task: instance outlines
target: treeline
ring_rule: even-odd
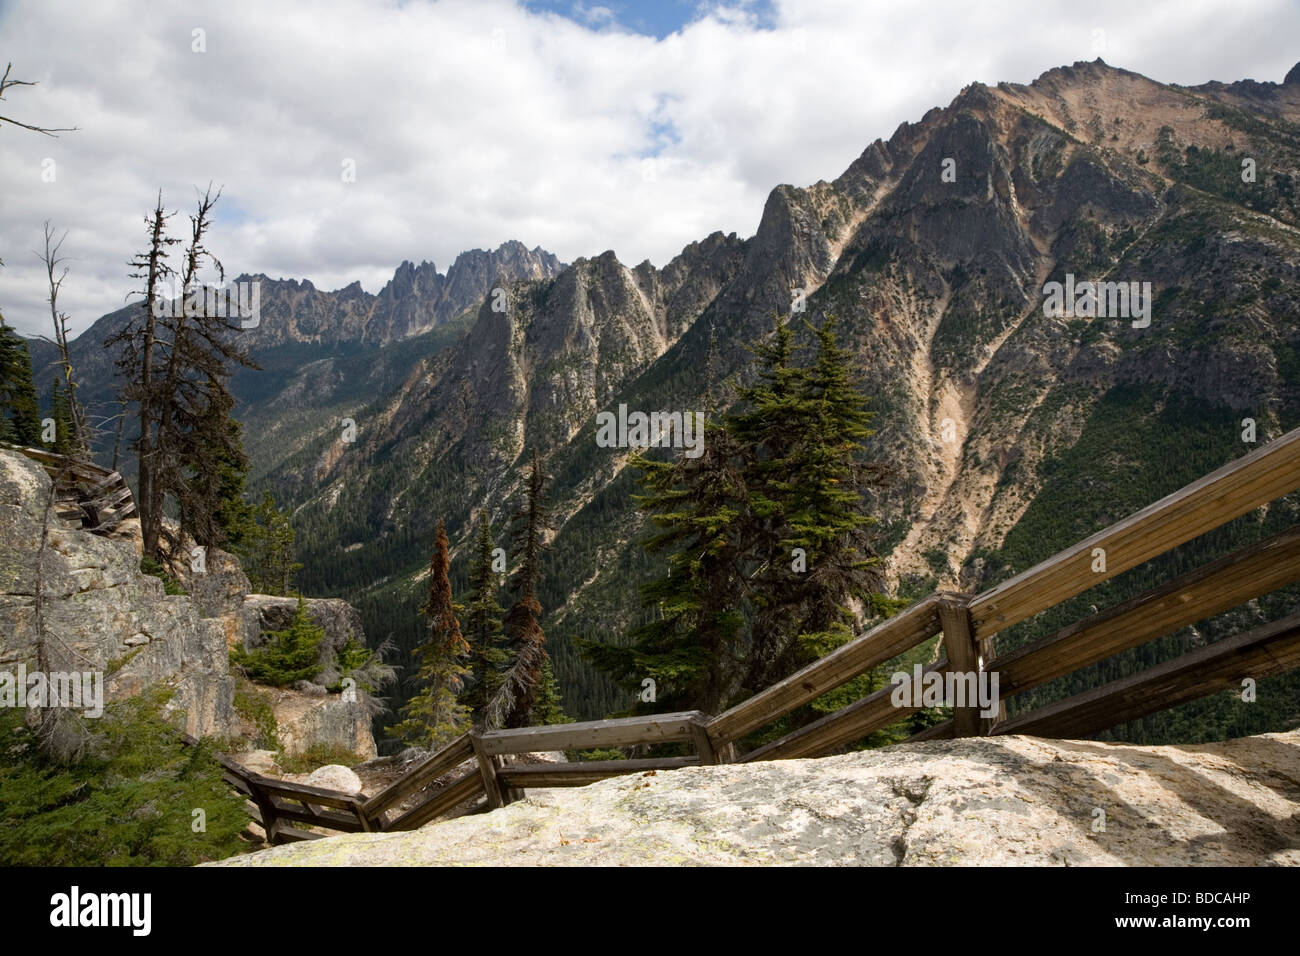
[[[506,611],[498,600],[506,564],[505,550],[494,546],[488,513],[480,511],[469,573],[469,590],[463,605],[452,600],[449,543],[444,522],[439,520],[428,572],[427,598],[420,610],[426,620],[425,641],[413,652],[415,692],[400,709],[402,721],[385,729],[395,739],[426,748],[438,748],[473,727],[489,729],[567,722],[547,651],[537,590],[549,521],[544,492],[546,477],[538,454],[534,450],[524,485],[523,505],[512,515],[511,542],[516,561],[508,589],[514,599]]]

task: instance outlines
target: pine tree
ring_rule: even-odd
[[[106,341],[106,347],[119,349],[117,368],[125,381],[120,395],[123,403],[134,402],[138,409],[138,433],[131,446],[136,450],[138,492],[135,499],[140,517],[144,557],[157,561],[163,514],[155,491],[159,458],[156,448],[158,419],[164,398],[157,385],[157,368],[160,364],[158,313],[163,305],[164,285],[175,272],[168,263],[169,247],[181,241],[166,236],[166,224],[171,215],[164,211],[160,191],[155,208],[145,220],[149,236],[148,249],[133,260],[131,277],[144,280],[141,307],[136,317]]]
[[[531,715],[531,726],[541,726],[568,723],[573,722],[573,718],[567,715],[563,708],[563,702],[549,657],[543,665],[536,696]]]
[[[18,333],[5,324],[4,317],[0,314],[0,439],[27,446],[37,446],[40,442],[41,425],[39,405],[35,388],[29,350],[27,344]]]
[[[145,557],[158,559],[163,549],[173,553],[184,535],[212,540],[221,537],[217,514],[228,501],[220,482],[207,480],[216,462],[238,465],[244,455],[238,441],[238,430],[228,426],[233,401],[227,385],[234,365],[257,368],[250,358],[218,290],[205,288],[200,277],[205,266],[214,269],[219,282],[225,278],[221,262],[203,245],[220,191],[214,196],[210,189],[200,197],[179,274],[166,264],[168,246],[179,241],[165,236],[166,219],[160,200],[149,220],[151,246],[132,263],[138,270],[131,275],[145,279],[143,314],[108,341],[122,348],[119,366],[127,381],[122,397],[136,402],[140,410],[140,428],[134,446],[137,450],[140,492],[138,497]],[[174,502],[181,515],[179,534],[171,536],[161,521],[167,502]],[[181,299],[172,306],[163,299],[163,281],[174,275],[180,279]]]
[[[486,511],[480,511],[478,534],[469,572],[470,594],[466,617],[466,637],[470,647],[472,681],[463,697],[474,723],[486,725],[485,705],[495,696],[500,684],[500,670],[509,658],[504,646],[501,625],[503,609],[496,599],[500,581],[493,567],[493,545],[490,522]]]
[[[248,530],[254,511],[243,499],[248,459],[242,449],[241,425],[231,417],[233,401],[218,395],[202,413],[197,428],[190,434],[188,493],[181,499],[182,525],[195,542],[206,547],[230,548],[238,545]],[[221,440],[209,442],[205,438],[212,434],[222,435]]]
[[[876,589],[884,583],[879,572],[880,558],[874,555],[866,532],[877,520],[864,512],[864,493],[883,479],[883,468],[861,460],[865,440],[875,433],[869,426],[874,414],[867,410],[868,401],[851,380],[850,353],[838,345],[836,338],[837,319],[828,315],[819,329],[807,324],[817,340],[817,358],[802,381],[801,399],[808,409],[808,426],[794,460],[801,479],[791,493],[784,548],[805,548],[809,561],[802,594],[806,607],[800,640],[808,646],[801,656],[807,661],[833,649],[823,644],[823,633],[845,633],[855,620],[847,604],[857,600],[873,615],[888,615],[898,607]]]
[[[237,645],[231,652],[231,661],[243,668],[249,679],[281,688],[300,680],[310,681],[319,674],[322,666],[319,657],[319,646],[324,637],[324,629],[312,623],[306,611],[304,599],[299,595],[294,619],[286,630],[265,632],[266,643],[250,652]]]
[[[293,576],[303,566],[293,560],[295,533],[287,513],[278,510],[271,493],[267,490],[260,505],[251,510],[251,517],[242,527],[237,541],[233,545],[254,592],[276,595],[287,595],[292,589]]]
[[[444,523],[440,518],[430,565],[428,597],[420,612],[428,617],[427,641],[414,652],[420,666],[416,678],[421,688],[401,710],[403,720],[386,731],[412,745],[435,749],[469,730],[469,710],[456,698],[470,670],[464,663],[470,648],[464,639],[456,615],[462,608],[453,602],[449,577],[449,545]]]
[[[51,395],[51,417],[54,423],[54,438],[52,450],[61,455],[73,456],[75,450],[73,434],[74,428],[68,394],[64,389],[60,380],[57,376],[52,382]]]
[[[901,605],[881,594],[880,560],[872,552],[867,531],[875,520],[866,513],[865,494],[881,480],[883,469],[862,459],[866,439],[872,435],[867,400],[852,381],[849,352],[837,345],[835,317],[827,317],[820,328],[804,321],[817,346],[811,365],[796,369],[765,364],[792,355],[778,343],[789,340],[789,329],[778,321],[777,342],[759,354],[766,366],[762,383],[744,394],[750,409],[736,417],[737,433],[753,441],[747,467],[764,519],[760,539],[766,563],[757,580],[754,650],[746,687],[755,692],[851,640],[859,611],[866,617],[891,614]],[[869,675],[851,690],[869,692],[877,678]],[[815,711],[834,704],[813,705]]]
[[[749,693],[756,693],[776,680],[797,627],[800,581],[789,573],[796,558],[786,547],[791,500],[804,480],[796,452],[805,440],[811,412],[806,402],[806,371],[794,363],[797,354],[793,331],[782,317],[774,315],[774,331],[769,337],[747,346],[758,368],[750,384],[733,386],[740,409],[727,417],[726,429],[740,447],[744,461],[742,467],[751,515],[746,527],[746,580],[754,611],[748,657],[741,686]]]
[[[639,481],[646,492],[636,499],[660,530],[644,543],[648,552],[668,554],[666,575],[641,587],[643,602],[659,610],[655,619],[631,632],[626,647],[579,640],[584,656],[628,691],[638,695],[646,678],[654,681],[655,701],[638,703],[641,710],[697,709],[716,714],[735,683],[736,664],[744,650],[743,526],[748,519],[746,488],[737,465],[738,448],[723,427],[708,425],[702,455],[693,459],[682,455],[668,462],[637,455],[631,463],[643,471]]]
[[[524,505],[514,516],[514,549],[520,558],[512,583],[515,601],[505,616],[504,623],[510,654],[510,665],[502,675],[500,685],[485,709],[486,722],[491,726],[518,727],[528,726],[543,668],[548,659],[545,647],[545,636],[540,626],[541,607],[536,596],[548,518],[543,499],[545,479],[539,455],[533,448]]]
[[[64,440],[69,450],[64,453],[80,459],[90,459],[90,435],[84,409],[77,396],[78,385],[71,360],[68,330],[69,316],[58,309],[58,297],[68,272],[66,267],[56,278],[56,273],[65,260],[59,253],[66,235],[55,244],[53,230],[47,220],[44,226],[44,252],[41,258],[46,267],[49,293],[48,301],[55,335],[53,341],[59,351],[58,367],[63,381],[61,388],[63,407],[68,427],[68,437]]]

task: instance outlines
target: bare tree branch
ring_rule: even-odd
[[[28,124],[13,119],[6,116],[0,115],[0,124],[7,123],[31,131],[57,138],[56,133],[66,131],[76,131],[78,127],[66,128],[46,128]],[[4,92],[11,87],[22,86],[36,86],[36,82],[32,81],[10,80],[9,76],[13,65],[9,62],[0,81],[0,100],[4,99]]]

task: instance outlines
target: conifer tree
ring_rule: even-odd
[[[255,592],[276,595],[287,595],[292,589],[293,576],[303,566],[293,560],[295,533],[287,513],[278,510],[271,493],[267,490],[260,505],[251,510],[250,518],[241,528],[235,550]]]
[[[736,663],[744,651],[743,574],[744,526],[749,517],[744,479],[737,466],[738,449],[724,428],[712,425],[706,427],[703,454],[693,459],[682,455],[668,462],[638,455],[631,462],[643,472],[639,480],[645,492],[636,499],[658,530],[644,545],[649,552],[668,555],[666,575],[641,587],[643,602],[658,609],[655,619],[631,632],[627,646],[578,641],[584,656],[632,694],[639,694],[647,677],[655,683],[654,703],[638,700],[637,709],[649,711],[691,709],[717,713],[735,682]]]
[[[54,423],[54,437],[52,450],[61,455],[73,456],[75,451],[74,437],[74,428],[68,393],[64,389],[59,378],[55,377],[52,382],[51,395],[51,418]]]
[[[536,596],[540,576],[542,552],[548,527],[548,513],[542,496],[546,479],[538,452],[533,448],[530,472],[526,481],[525,502],[514,516],[513,545],[519,560],[512,583],[515,600],[505,617],[504,622],[511,663],[501,676],[500,685],[486,707],[485,718],[489,725],[515,728],[527,726],[531,716],[543,667],[548,659],[544,634],[539,623],[541,608]]]
[[[233,403],[228,396],[217,395],[204,410],[190,438],[188,493],[180,499],[182,526],[197,544],[207,547],[230,548],[238,545],[248,530],[254,511],[243,499],[248,460],[242,448],[241,426],[231,415]],[[221,435],[221,440],[208,442],[206,436]]]
[[[83,407],[77,396],[77,384],[71,359],[68,330],[69,316],[58,309],[58,295],[69,270],[64,267],[56,279],[56,273],[66,258],[59,256],[66,235],[55,244],[53,231],[48,220],[44,226],[44,253],[40,256],[46,267],[49,293],[48,300],[54,334],[53,342],[59,351],[58,367],[63,380],[61,388],[63,408],[68,427],[68,436],[63,441],[69,450],[63,453],[82,459],[89,459],[91,438]]]
[[[5,324],[4,317],[0,314],[0,439],[31,447],[39,444],[41,431],[40,410],[35,388],[29,350],[27,344],[17,332]]]
[[[449,545],[444,523],[440,518],[430,565],[428,597],[420,612],[428,617],[427,640],[414,653],[420,667],[416,676],[421,689],[402,708],[402,722],[386,729],[396,737],[412,745],[436,749],[469,729],[469,710],[456,698],[470,669],[464,663],[470,648],[463,638],[457,616],[462,607],[453,602],[449,577]]]
[[[542,726],[574,722],[572,718],[565,713],[562,699],[549,656],[543,665],[531,717],[531,726]]]
[[[160,191],[155,208],[146,218],[149,240],[148,249],[131,261],[131,277],[143,280],[141,307],[136,317],[106,341],[106,347],[120,349],[116,367],[125,380],[120,394],[123,403],[134,403],[138,410],[138,433],[132,444],[137,456],[137,507],[140,517],[144,556],[157,561],[163,516],[156,492],[159,457],[157,449],[157,422],[164,399],[157,385],[158,369],[160,365],[158,314],[164,302],[165,283],[175,273],[168,262],[169,247],[181,241],[166,236],[166,224],[171,215],[165,212]]]
[[[472,681],[462,698],[474,723],[486,725],[485,705],[495,696],[501,680],[500,669],[508,659],[501,627],[503,609],[498,602],[499,578],[493,567],[493,545],[490,521],[485,510],[479,512],[479,530],[469,572],[470,595],[466,610],[466,636],[470,649]]]
[[[875,520],[866,513],[865,494],[882,479],[883,469],[862,459],[866,440],[872,433],[866,398],[853,382],[849,352],[837,345],[835,317],[827,317],[820,327],[804,322],[817,347],[808,367],[791,366],[791,329],[778,319],[775,341],[755,348],[763,367],[758,384],[740,393],[748,408],[733,419],[737,436],[750,444],[746,469],[761,518],[756,535],[764,566],[751,578],[755,586],[754,650],[746,677],[746,689],[755,692],[851,640],[858,610],[866,617],[892,614],[900,605],[880,593],[879,558],[873,554],[867,532]]]
[[[140,493],[138,497],[145,557],[159,559],[163,548],[173,554],[183,534],[212,540],[221,522],[214,516],[226,502],[220,482],[199,480],[198,476],[208,473],[216,459],[237,463],[244,455],[238,444],[238,430],[227,425],[233,402],[227,384],[235,364],[256,369],[225,306],[226,294],[203,286],[201,272],[210,266],[221,282],[225,269],[204,244],[218,197],[210,189],[199,198],[179,271],[167,265],[167,247],[180,241],[165,236],[166,218],[160,199],[149,221],[151,246],[131,264],[138,270],[131,275],[145,279],[143,313],[108,341],[121,348],[119,367],[127,381],[122,397],[138,404],[141,424],[133,447],[137,450]],[[175,502],[181,516],[180,534],[173,537],[166,532],[161,518],[168,500]],[[164,300],[164,281],[173,275],[180,279],[181,301],[173,304]]]
[[[754,357],[756,369],[752,382],[733,386],[740,409],[727,417],[726,428],[740,447],[744,461],[742,467],[751,516],[746,528],[748,556],[745,576],[754,611],[748,657],[741,685],[749,693],[756,693],[776,679],[797,624],[799,580],[784,572],[793,571],[793,557],[786,547],[790,502],[803,479],[796,453],[805,437],[810,411],[805,401],[806,371],[797,365],[793,331],[783,318],[775,315],[773,334],[746,347]]]
[[[303,597],[299,594],[294,618],[286,630],[265,632],[266,643],[250,652],[237,645],[231,652],[231,660],[242,668],[251,680],[281,688],[301,680],[310,681],[320,673],[319,646],[324,637],[324,630],[310,621]]]
[[[874,434],[867,399],[855,386],[850,368],[850,353],[836,342],[837,319],[828,315],[820,328],[807,324],[817,341],[816,359],[801,381],[801,398],[807,409],[807,428],[794,460],[801,479],[791,492],[784,547],[806,549],[810,560],[802,591],[805,608],[801,639],[810,646],[805,659],[817,658],[832,648],[817,646],[826,632],[846,633],[854,618],[847,605],[852,601],[861,602],[871,615],[888,615],[898,606],[876,590],[883,582],[879,572],[880,558],[873,553],[866,531],[877,521],[865,512],[864,494],[884,480],[881,466],[861,460],[865,440]]]

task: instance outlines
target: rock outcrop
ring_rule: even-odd
[[[186,713],[186,731],[192,735],[231,736],[239,726],[232,705],[234,684],[228,669],[227,646],[221,621],[203,617],[189,596],[167,595],[161,580],[139,572],[139,559],[132,542],[96,536],[50,514],[46,548],[40,552],[41,524],[51,479],[39,465],[16,452],[0,451],[0,669],[13,671],[20,665],[35,669],[38,645],[35,600],[39,560],[41,607],[51,670],[104,672],[105,701],[130,697],[151,684],[170,683],[177,691],[169,705]]]
[[[328,694],[318,685],[307,685],[316,691],[260,689],[261,694],[270,701],[276,720],[278,742],[286,755],[299,755],[315,747],[348,751],[365,761],[378,756],[371,728],[370,714],[363,702],[364,698],[359,692],[355,700],[346,700],[339,694]]]
[[[176,690],[169,706],[186,714],[186,732],[194,736],[238,737],[245,728],[234,707],[235,679],[229,669],[228,649],[239,641],[251,650],[264,642],[263,631],[288,628],[296,608],[296,599],[248,593],[249,583],[234,555],[208,548],[201,564],[178,562],[173,569],[188,594],[168,595],[161,579],[140,573],[138,549],[133,541],[97,536],[60,519],[51,510],[46,545],[40,564],[42,615],[52,670],[103,672],[106,702],[131,697],[153,684],[166,683]],[[344,600],[306,599],[309,617],[326,632],[320,650],[322,670],[315,684],[292,690],[259,689],[276,716],[278,743],[286,754],[297,755],[316,747],[348,751],[365,760],[377,755],[370,726],[371,708],[364,692],[347,700],[324,689],[340,680],[335,654],[351,639],[366,644],[359,616]],[[0,450],[0,670],[15,672],[21,664],[33,672],[37,658],[35,595],[42,519],[51,481],[41,466],[17,452]]]
[[[1150,747],[1012,736],[908,744],[828,758],[692,768],[622,777],[574,790],[529,791],[526,800],[484,815],[459,818],[405,833],[346,835],[271,849],[211,865],[878,865],[1300,865],[1300,734],[1299,730],[1212,744]]]

